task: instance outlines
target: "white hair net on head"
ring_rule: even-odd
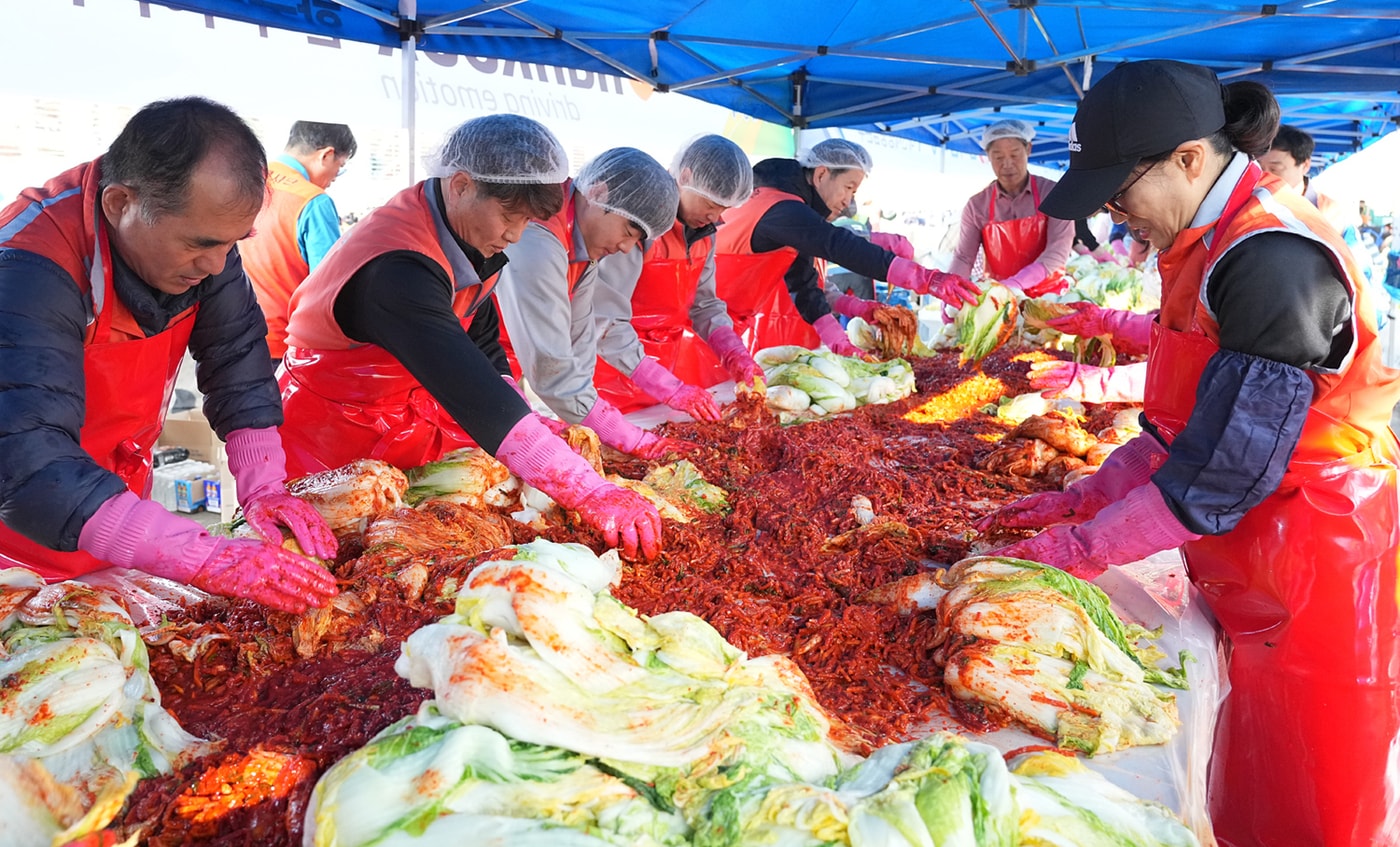
[[[981,144],[984,150],[994,141],[1004,138],[1014,138],[1029,144],[1034,140],[1035,130],[1031,124],[1025,121],[1013,119],[1008,119],[992,123],[983,129]]]
[[[802,150],[797,159],[803,167],[814,168],[822,166],[835,170],[858,169],[869,175],[874,164],[869,153],[863,146],[855,142],[838,138],[829,138],[818,143],[809,149]]]
[[[464,172],[481,181],[496,183],[525,184],[561,184],[568,176],[568,157],[561,143],[545,126],[529,118],[517,115],[497,114],[475,118],[462,123],[449,134],[439,149],[425,161],[429,177],[449,177],[456,172]]]
[[[630,219],[642,229],[647,239],[652,239],[670,229],[678,213],[679,191],[675,181],[661,164],[644,152],[635,148],[619,147],[605,151],[583,166],[573,184],[591,203]]]
[[[738,145],[721,135],[709,134],[694,139],[679,152],[671,167],[671,173],[682,190],[691,190],[719,206],[732,207],[739,205],[749,198],[753,190],[753,172],[748,157]]]

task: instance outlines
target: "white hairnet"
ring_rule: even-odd
[[[982,134],[981,146],[985,149],[994,141],[1004,138],[1014,138],[1029,144],[1033,141],[1035,134],[1034,127],[1026,121],[1011,119],[996,122],[985,127]]]
[[[643,230],[647,239],[651,239],[669,230],[676,218],[679,200],[679,190],[675,181],[660,163],[644,152],[635,148],[619,147],[605,151],[584,165],[573,183],[593,204],[629,218]]]
[[[492,183],[535,184],[562,183],[568,176],[568,157],[560,142],[545,126],[527,117],[507,114],[494,114],[465,121],[451,132],[437,151],[425,161],[429,177],[449,177],[456,172],[464,172],[479,180]]]
[[[797,158],[802,167],[813,168],[824,166],[834,170],[858,169],[869,175],[873,167],[873,163],[869,153],[862,145],[845,139],[829,138],[818,143],[809,149],[803,150]]]
[[[671,173],[682,190],[691,190],[719,206],[734,207],[746,201],[753,192],[753,172],[747,154],[735,143],[720,135],[708,134],[694,139],[679,152],[671,167]]]

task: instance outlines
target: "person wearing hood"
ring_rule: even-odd
[[[282,386],[289,464],[301,473],[336,468],[363,457],[381,459],[401,469],[419,466],[462,446],[480,446],[527,483],[544,492],[629,554],[655,555],[660,549],[660,519],[656,508],[635,493],[608,482],[534,414],[511,380],[501,378],[504,364],[491,296],[507,260],[505,249],[519,239],[532,218],[548,218],[563,206],[568,157],[559,141],[541,123],[516,115],[491,115],[466,121],[451,132],[429,166],[430,178],[404,190],[361,220],[331,251],[292,296]]]
[[[23,566],[50,580],[75,578],[121,585],[129,568],[296,614],[325,603],[336,594],[334,577],[319,564],[282,548],[284,526],[311,556],[335,558],[336,539],[314,508],[287,492],[283,447],[276,428],[284,420],[265,337],[267,329],[235,243],[247,236],[264,201],[267,167],[263,149],[249,125],[226,107],[198,97],[151,103],[132,116],[105,154],[24,192],[0,213],[0,418],[0,567]],[[237,539],[212,536],[202,525],[151,500],[152,449],[162,430],[177,372],[186,351],[192,355],[208,421],[225,444],[243,512],[258,538]]]
[[[855,356],[863,352],[849,341],[834,313],[871,320],[879,303],[834,290],[818,265],[818,260],[835,262],[850,271],[912,290],[916,294],[931,294],[955,307],[977,302],[978,288],[960,275],[931,270],[895,253],[890,242],[869,241],[832,223],[848,206],[873,165],[870,155],[860,144],[832,137],[802,151],[797,159],[771,158],[754,165],[755,192],[747,202],[725,214],[718,235],[720,290],[726,290],[726,274],[749,277],[781,272],[792,302],[801,318],[834,353]],[[782,331],[774,337],[757,341],[761,345],[792,343],[801,335]]]
[[[700,386],[687,384],[662,362],[681,363],[687,356],[686,346],[692,332],[706,343],[736,384],[736,392],[763,394],[763,373],[735,332],[725,303],[717,296],[715,274],[716,225],[724,211],[745,201],[752,192],[753,176],[749,158],[736,143],[713,133],[695,138],[678,153],[670,170],[680,190],[675,219],[670,229],[649,244],[644,254],[639,250],[607,256],[600,264],[599,282],[594,301],[601,359],[655,400],[700,420],[719,421],[721,412],[713,397]]]
[[[533,221],[507,250],[511,263],[507,281],[496,292],[503,328],[502,339],[522,381],[561,420],[591,428],[605,445],[642,458],[660,458],[689,448],[686,443],[656,435],[627,420],[616,406],[599,396],[593,382],[599,349],[594,299],[600,285],[601,259],[630,252],[668,232],[675,222],[679,199],[678,185],[664,167],[643,151],[621,146],[603,152],[584,165],[577,177],[565,184],[562,208],[545,220]]]
[[[970,275],[980,247],[984,260],[984,276],[1032,297],[1066,288],[1061,273],[1071,254],[1074,240],[1074,222],[1052,219],[1039,211],[1040,200],[1054,187],[1055,181],[1029,173],[1029,158],[1035,133],[1033,125],[1021,120],[1001,120],[985,127],[980,143],[997,178],[988,187],[969,199],[962,213],[957,244],[949,270],[964,277]],[[1071,151],[1078,142],[1071,136]]]
[[[1279,106],[1267,87],[1244,80],[1223,87],[1210,68],[1156,60],[1120,64],[1088,90],[1073,119],[1082,148],[1070,152],[1069,170],[1041,204],[1044,213],[1069,221],[1103,206],[1159,250],[1163,305],[1150,330],[1142,435],[1114,451],[1098,472],[1060,492],[1037,494],[1004,507],[983,523],[1048,529],[994,553],[1040,561],[1086,579],[1180,546],[1190,579],[1222,628],[1229,685],[1216,725],[1207,796],[1216,837],[1224,847],[1307,845],[1346,847],[1400,843],[1400,494],[1400,444],[1388,424],[1400,394],[1400,372],[1385,366],[1367,285],[1350,249],[1318,210],[1255,162],[1278,130]]]

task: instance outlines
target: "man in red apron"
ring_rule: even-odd
[[[600,264],[599,285],[594,298],[600,360],[594,382],[601,396],[625,412],[660,402],[700,420],[720,420],[720,408],[705,388],[732,377],[738,392],[763,393],[763,373],[736,334],[725,303],[715,294],[715,227],[724,211],[745,201],[752,192],[752,168],[742,148],[720,135],[704,135],[690,142],[677,156],[671,170],[681,191],[674,225],[645,250],[607,256]]]
[[[1228,638],[1229,692],[1221,706],[1211,766],[1209,802],[1216,836],[1225,847],[1355,847],[1400,844],[1400,622],[1397,570],[1400,566],[1399,446],[1387,423],[1400,394],[1400,373],[1383,365],[1368,291],[1344,241],[1312,205],[1249,159],[1268,148],[1280,114],[1268,89],[1243,81],[1223,88],[1210,70],[1173,61],[1121,64],[1089,90],[1074,119],[1082,149],[1071,153],[1070,170],[1044,202],[1045,213],[1072,220],[1104,205],[1159,250],[1164,298],[1149,350],[1144,435],[1116,451],[1097,474],[1061,493],[1035,495],[999,511],[996,519],[1009,526],[1060,524],[1000,552],[1051,563],[1083,577],[1181,545],[1191,578]]]
[[[304,552],[333,559],[336,542],[315,509],[286,493],[282,447],[275,428],[282,418],[264,336],[266,328],[234,245],[249,229],[262,203],[266,167],[261,145],[246,124],[227,108],[200,98],[155,103],[135,114],[104,156],[59,175],[42,187],[28,189],[0,215],[0,387],[0,564],[24,566],[50,579],[81,577],[113,566],[138,569],[219,594],[244,598],[296,613],[335,595],[334,578],[316,563],[282,549],[281,525],[291,529]],[[245,515],[264,540],[215,539],[191,518],[174,515],[149,498],[152,447],[160,433],[177,371],[186,348],[193,354],[210,424],[225,441]]]
[[[549,217],[561,207],[560,182],[567,177],[567,156],[558,140],[541,124],[517,115],[491,115],[464,122],[448,136],[429,171],[434,176],[404,190],[360,220],[293,294],[282,385],[289,464],[300,470],[330,469],[367,456],[407,469],[435,460],[453,449],[478,444],[523,480],[552,497],[629,554],[655,555],[660,546],[660,518],[655,508],[640,496],[604,480],[536,415],[509,381],[491,296],[506,260],[505,247],[517,241],[533,217]]]
[[[783,344],[814,345],[818,340],[839,355],[859,355],[863,352],[849,341],[834,313],[870,320],[878,303],[838,291],[826,281],[820,262],[831,261],[854,273],[910,289],[917,294],[931,294],[956,307],[977,301],[978,288],[961,276],[928,269],[832,223],[851,202],[873,164],[870,155],[859,143],[830,137],[801,152],[797,159],[768,158],[754,166],[755,191],[749,200],[726,213],[717,234],[716,260],[719,296],[728,304],[732,320],[752,350]],[[788,296],[776,282],[781,275]]]
[[[966,202],[961,218],[958,242],[949,271],[960,276],[970,276],[980,246],[984,259],[984,276],[1032,297],[1065,289],[1067,284],[1060,273],[1071,253],[1074,237],[1074,222],[1051,219],[1039,211],[1040,201],[1056,184],[1045,177],[1030,175],[1028,164],[1035,128],[1021,120],[1002,120],[985,127],[981,143],[997,179]]]
[[[602,442],[623,452],[646,458],[659,458],[686,448],[681,442],[656,435],[626,419],[618,408],[599,396],[593,381],[598,352],[594,299],[603,257],[633,252],[639,243],[662,236],[674,223],[678,200],[678,186],[667,170],[646,153],[631,147],[608,149],[587,163],[565,188],[564,208],[547,220],[532,223],[507,251],[511,262],[508,279],[496,292],[504,328],[504,339],[524,381],[560,419],[592,428]]]

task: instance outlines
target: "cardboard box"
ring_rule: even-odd
[[[202,477],[195,479],[178,479],[174,481],[176,511],[190,513],[201,511],[205,505],[205,481]]]

